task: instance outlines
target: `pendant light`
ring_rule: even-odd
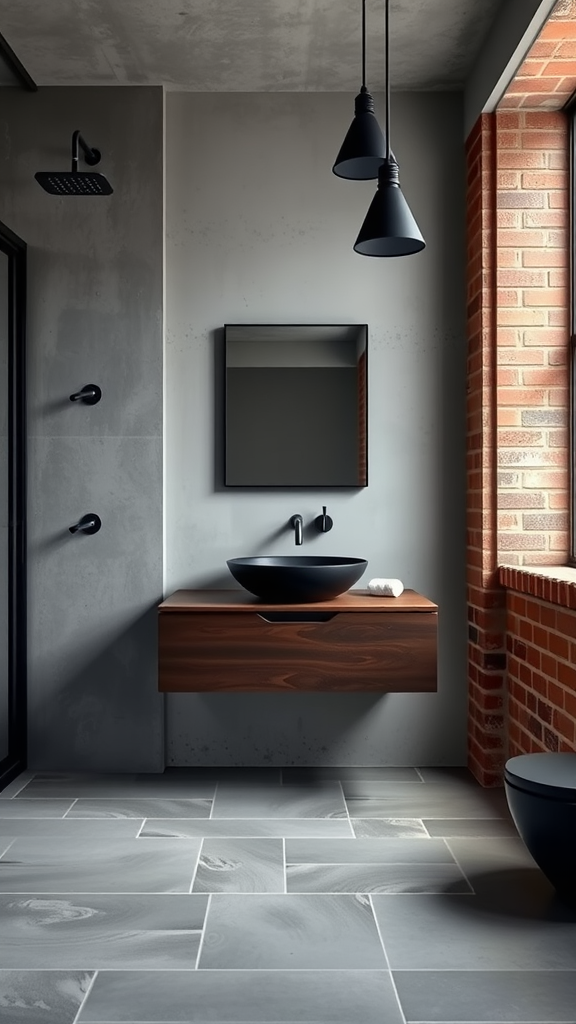
[[[332,169],[335,174],[343,178],[355,180],[375,179],[378,175],[378,169],[385,157],[385,144],[383,134],[374,113],[374,101],[366,86],[366,0],[362,0],[362,84],[360,92],[355,99],[355,115],[337,157]]]
[[[354,246],[355,251],[364,255],[382,257],[404,256],[421,251],[425,246],[424,240],[400,188],[398,165],[390,148],[390,96],[389,47],[389,0],[385,0],[386,23],[385,28],[386,72],[386,153],[385,158],[378,171],[378,187]]]

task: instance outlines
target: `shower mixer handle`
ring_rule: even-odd
[[[95,148],[89,147],[83,138],[79,130],[73,132],[72,141],[72,172],[78,172],[79,146],[82,148],[85,162],[92,166],[98,164],[101,158],[101,154],[99,150]]]
[[[88,534],[95,534],[101,529],[101,520],[99,516],[92,513],[87,513],[77,523],[69,528],[69,532],[73,534],[77,532],[82,532]]]
[[[74,402],[81,401],[85,404],[89,405],[93,405],[100,401],[102,396],[102,392],[98,385],[86,384],[80,391],[70,395],[70,401]]]

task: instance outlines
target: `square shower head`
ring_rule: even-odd
[[[109,195],[113,193],[113,189],[104,175],[92,172],[63,171],[59,172],[36,172],[35,178],[48,194],[63,196],[73,195],[77,196],[100,195]]]

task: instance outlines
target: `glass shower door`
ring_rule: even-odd
[[[25,463],[25,370],[26,244],[5,225],[0,223],[0,791],[26,767],[26,644]]]
[[[9,363],[10,341],[9,306],[9,256],[0,250],[0,515],[0,763],[9,756],[9,703],[10,695],[9,674],[9,653],[10,617],[9,612],[10,590],[9,578],[10,524],[9,493],[9,419],[8,415],[9,393]]]

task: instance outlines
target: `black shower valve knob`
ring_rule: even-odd
[[[70,395],[70,401],[80,401],[87,405],[94,405],[98,403],[102,396],[102,392],[99,386],[92,384],[86,384],[80,391]]]
[[[93,513],[87,513],[75,524],[69,528],[69,532],[73,534],[79,532],[87,534],[95,534],[101,529],[101,520],[99,516]]]
[[[328,532],[332,529],[333,525],[333,521],[331,517],[326,514],[327,507],[323,505],[322,510],[322,515],[317,516],[315,520],[315,524],[317,528],[320,532]]]

